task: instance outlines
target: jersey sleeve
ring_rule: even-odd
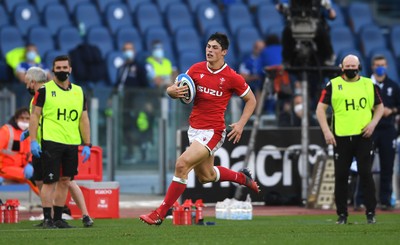
[[[324,104],[331,105],[332,89],[332,84],[330,83],[322,90],[321,95],[319,101],[319,102]]]
[[[380,96],[379,90],[380,90],[378,86],[378,85],[375,84],[374,87],[374,105],[377,105],[382,103],[381,94]]]
[[[46,94],[45,87],[41,87],[35,94],[34,96],[32,105],[35,106],[43,108],[42,107],[44,106]]]
[[[235,76],[233,76],[232,83],[232,87],[234,91],[238,96],[242,98],[243,97],[250,91],[250,88],[248,84],[242,76],[238,74],[235,74]]]

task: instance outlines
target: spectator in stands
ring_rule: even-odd
[[[31,162],[31,157],[29,144],[30,144],[29,140],[22,142],[20,141],[20,137],[24,130],[28,129],[30,116],[28,108],[20,108],[15,113],[13,117],[9,120],[7,124],[3,125],[0,129],[0,176],[7,180],[22,183],[27,183],[36,194],[39,195],[39,189],[34,183],[32,178],[34,171]]]
[[[16,68],[16,76],[18,80],[22,83],[26,82],[25,81],[25,75],[27,71],[30,67],[39,67],[45,70],[48,80],[52,79],[51,78],[51,75],[46,65],[41,62],[37,62],[38,52],[37,47],[33,44],[27,44],[25,48],[25,60],[19,64]]]
[[[167,86],[171,85],[172,78],[174,71],[171,61],[165,57],[165,55],[162,43],[160,40],[154,40],[152,44],[152,51],[151,55],[146,60],[147,65],[146,66],[149,73],[149,81],[151,86],[164,90]]]

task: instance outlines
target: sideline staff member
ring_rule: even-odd
[[[347,206],[348,180],[349,170],[354,156],[356,159],[361,182],[364,193],[368,193],[365,198],[367,223],[371,224],[376,223],[375,216],[376,203],[374,182],[371,171],[373,152],[373,146],[371,137],[375,128],[383,114],[384,108],[377,88],[369,78],[362,77],[358,74],[360,70],[360,63],[358,57],[354,55],[348,55],[343,59],[342,66],[343,75],[335,78],[330,81],[322,92],[316,111],[317,118],[327,144],[332,144],[334,148],[335,184],[335,195],[336,211],[338,216],[337,224],[346,224],[348,215]],[[333,114],[332,123],[332,132],[327,122],[326,113],[328,106],[332,107]]]
[[[81,153],[84,155],[84,162],[90,157],[90,130],[88,114],[86,108],[86,100],[81,87],[71,83],[69,79],[72,70],[70,60],[68,56],[57,56],[53,62],[53,71],[55,76],[54,80],[50,81],[36,92],[33,103],[34,109],[30,121],[29,131],[31,138],[31,148],[32,154],[36,157],[41,157],[43,166],[43,186],[41,190],[41,195],[44,217],[43,228],[71,228],[66,221],[61,219],[63,207],[65,203],[71,179],[77,174],[78,164],[78,147],[83,141],[86,145]],[[37,141],[37,133],[40,115],[42,117],[41,121],[42,135],[42,151]],[[53,190],[55,187],[54,200],[54,224],[51,218],[51,208],[53,204]]]

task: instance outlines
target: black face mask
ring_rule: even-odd
[[[347,78],[352,79],[357,76],[358,72],[359,72],[358,69],[346,69],[345,71],[344,69],[344,74],[345,74]]]
[[[33,96],[35,95],[35,90],[30,88],[27,88],[28,93]]]
[[[55,75],[57,79],[61,82],[63,82],[67,80],[70,74],[69,72],[61,71],[59,72],[54,72]]]

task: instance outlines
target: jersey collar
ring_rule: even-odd
[[[215,71],[209,68],[208,66],[208,62],[206,62],[206,66],[209,72],[213,74],[216,74],[222,71],[227,65],[227,63],[223,63],[225,64],[219,69]]]

